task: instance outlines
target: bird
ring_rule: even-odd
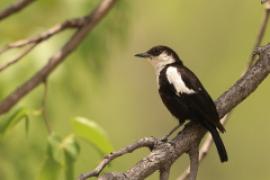
[[[158,45],[153,47],[147,51],[142,53],[135,54],[136,57],[140,58],[147,59],[154,68],[156,76],[158,87],[158,91],[163,103],[167,108],[172,115],[179,121],[179,125],[181,125],[187,120],[199,124],[211,133],[217,149],[221,163],[228,161],[228,156],[223,142],[218,131],[224,133],[225,129],[219,120],[219,116],[214,102],[198,78],[189,68],[184,65],[182,60],[179,57],[174,50],[167,46],[162,45]]]

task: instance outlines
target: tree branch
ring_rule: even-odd
[[[83,26],[77,30],[64,46],[56,53],[51,57],[46,65],[27,81],[21,85],[0,103],[0,115],[1,115],[7,112],[18,102],[26,95],[44,81],[53,71],[57,66],[65,60],[67,56],[71,54],[79,45],[86,36],[107,13],[112,7],[117,0],[103,0],[94,11],[90,13]]]
[[[11,15],[16,13],[23,9],[29,5],[33,2],[35,1],[33,0],[16,0],[18,1],[4,9],[0,12],[0,21],[6,18]]]
[[[190,160],[190,180],[196,180],[197,176],[197,174],[199,166],[199,149],[198,151],[199,144],[193,144],[188,152]]]
[[[166,165],[162,168],[160,168],[160,180],[169,180],[170,172],[171,164],[167,165]]]
[[[91,177],[95,177],[99,176],[100,172],[113,160],[118,157],[119,157],[128,153],[130,153],[137,149],[144,147],[149,147],[147,148],[152,149],[158,141],[156,138],[152,137],[146,137],[139,140],[135,143],[123,148],[118,151],[112,153],[106,156],[99,164],[96,168],[96,169],[88,173],[83,174],[80,176],[80,180],[84,180]]]
[[[220,118],[222,118],[226,113],[230,112],[233,108],[240,103],[253,92],[254,92],[261,82],[265,79],[268,74],[270,69],[269,62],[269,50],[270,45],[258,48],[258,49],[257,53],[261,54],[260,60],[252,66],[250,68],[245,74],[245,75],[238,80],[230,89],[225,92],[217,99],[216,103],[217,109],[219,113]]]
[[[86,22],[86,20],[90,18],[90,14],[89,16],[82,17],[68,20],[65,21],[52,27],[44,32],[41,33],[35,36],[25,39],[19,40],[15,42],[8,44],[0,49],[0,54],[1,54],[11,49],[19,48],[30,45],[31,44],[38,44],[46,40],[47,40],[53,36],[67,29],[78,29],[82,27]]]
[[[262,41],[266,31],[267,25],[269,21],[270,11],[270,6],[268,5],[269,6],[265,6],[265,14],[263,20],[259,29],[259,31],[249,60],[247,68],[245,72],[250,68],[255,61],[257,48],[261,45]],[[212,136],[208,134],[208,136],[204,142],[200,150],[199,157],[199,162],[200,162],[205,158],[209,151],[213,142]],[[188,179],[190,175],[189,168],[187,168],[178,179],[179,180],[184,180]],[[225,116],[225,117],[221,119],[221,123],[224,124],[227,122],[229,115],[230,117],[231,111],[230,113]],[[269,4],[269,0],[267,3]]]
[[[18,62],[30,52],[34,49],[37,44],[32,44],[32,45],[28,47],[20,54],[12,60],[6,63],[7,64],[0,65],[0,72],[4,71],[5,70],[9,67],[17,63]]]
[[[64,22],[56,25],[44,32],[32,37],[25,39],[20,40],[6,45],[4,47],[0,48],[0,55],[12,49],[21,48],[26,47],[26,49],[14,59],[0,66],[0,72],[5,70],[12,65],[16,64],[18,62],[29,53],[38,45],[54,36],[63,31],[69,29],[78,29],[82,27],[90,16],[87,16],[83,17],[67,20]]]
[[[268,22],[269,22],[270,10],[270,9],[266,8],[265,10],[264,17],[259,30],[256,40],[254,45],[253,50],[251,54],[248,67],[249,67],[254,63],[255,59],[255,55],[254,53],[256,50],[261,44],[266,31]]]
[[[207,155],[213,143],[213,139],[210,133],[207,133],[207,137],[203,143],[199,151],[199,154],[198,163],[202,162],[202,161]],[[182,175],[178,177],[177,180],[185,180],[189,179],[191,174],[190,169],[190,167],[189,167],[181,174]],[[221,124],[225,125],[228,120],[231,113],[229,113],[223,117],[220,121],[221,121]]]
[[[150,154],[145,157],[141,160],[135,165],[128,170],[124,172],[115,173],[108,173],[100,177],[102,179],[143,179],[147,177],[153,173],[161,168],[164,164],[168,163],[172,163],[180,157],[184,152],[189,152],[194,144],[199,144],[202,138],[206,133],[205,129],[198,124],[188,123],[184,128],[172,141],[171,143],[165,143],[159,140],[154,144],[156,144]],[[266,45],[266,46],[259,48],[257,52],[261,55],[259,59],[254,65],[252,65],[249,69],[239,80],[235,82],[233,86],[224,93],[216,100],[216,104],[217,108],[220,118],[229,112],[239,104],[253,92],[267,76],[270,72],[270,45]]]

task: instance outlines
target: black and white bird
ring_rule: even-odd
[[[186,121],[184,120],[190,120],[200,124],[210,132],[214,140],[221,162],[224,162],[228,160],[228,158],[226,150],[222,140],[217,130],[218,128],[222,133],[226,130],[220,122],[218,114],[216,108],[215,104],[210,96],[199,80],[193,72],[185,66],[176,53],[170,48],[166,46],[155,46],[146,52],[137,54],[134,56],[142,58],[147,58],[154,68],[156,73],[159,93],[164,104],[173,116],[175,116],[179,121],[180,125]]]

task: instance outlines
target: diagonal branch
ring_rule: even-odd
[[[266,78],[270,71],[269,54],[270,45],[266,45],[266,46],[259,48],[258,49],[258,53],[261,54],[260,60],[252,66],[250,68],[230,89],[225,92],[216,100],[216,104],[218,112],[219,112],[219,116],[222,117],[232,110],[234,108],[246,98],[253,92],[254,92],[261,82]]]
[[[270,14],[270,9],[266,8],[265,10],[264,17],[259,30],[252,52],[253,52],[257,51],[256,50],[261,44],[266,31],[269,20]],[[255,59],[255,55],[256,54],[252,53],[251,54],[249,62],[249,67],[254,63]]]
[[[65,60],[67,56],[71,54],[79,45],[86,36],[96,25],[109,11],[117,0],[102,0],[98,7],[90,13],[89,18],[87,18],[84,25],[76,31],[73,35],[63,47],[49,59],[48,63],[40,70],[28,80],[21,85],[3,100],[0,104],[0,115],[1,115],[7,112],[25,96],[44,81],[53,71],[57,66]]]
[[[139,140],[135,143],[123,148],[118,151],[112,153],[106,156],[99,164],[94,170],[88,173],[83,174],[80,176],[80,180],[84,180],[88,178],[93,177],[99,176],[99,175],[104,168],[113,160],[118,157],[122,156],[128,153],[130,153],[137,149],[144,147],[147,147],[151,149],[153,148],[158,140],[156,138],[152,137],[146,137]]]
[[[85,17],[78,18],[67,20],[62,23],[58,24],[47,30],[35,36],[25,39],[20,40],[12,43],[8,44],[0,49],[0,54],[1,54],[11,49],[19,48],[30,45],[31,44],[38,44],[46,40],[47,40],[53,36],[67,29],[72,29],[70,28],[77,29],[78,29],[84,25],[89,16],[85,16]]]
[[[256,54],[257,48],[261,45],[263,38],[265,35],[266,30],[269,20],[270,13],[270,9],[269,5],[265,7],[265,14],[258,33],[253,49],[251,54],[250,57],[246,71],[251,67],[254,63],[256,59]],[[213,140],[210,134],[208,136],[204,142],[200,150],[199,162],[200,162],[205,158],[213,143]],[[179,180],[184,180],[189,178],[190,174],[189,168],[187,168],[178,179]],[[224,124],[226,123],[231,112],[222,118],[221,123]],[[269,0],[267,3],[269,4]]]
[[[199,151],[199,158],[198,156],[199,163],[202,162],[202,161],[207,155],[213,143],[213,139],[210,133],[209,132]],[[182,175],[178,177],[177,180],[185,180],[189,179],[191,174],[190,169],[190,167],[189,167],[181,174]],[[227,122],[231,113],[229,113],[226,115],[220,120],[223,125]]]
[[[0,55],[12,49],[25,47],[27,48],[23,51],[16,57],[5,64],[1,65],[0,66],[0,72],[5,70],[19,61],[28,54],[38,45],[52,37],[61,32],[68,29],[78,29],[82,27],[85,23],[88,18],[91,18],[88,16],[84,16],[86,17],[83,17],[67,20],[62,23],[56,25],[49,29],[44,32],[32,37],[25,39],[19,40],[15,42],[8,44],[1,48],[0,49]]]
[[[34,49],[37,44],[33,44],[28,47],[19,55],[12,60],[6,63],[7,64],[0,65],[0,72],[4,71],[5,70],[9,67],[18,62],[30,52]]]
[[[190,151],[194,144],[199,144],[202,138],[206,133],[205,129],[198,124],[191,124],[186,125],[179,135],[173,139],[171,143],[158,143],[153,149],[150,154],[145,157],[127,171],[123,172],[116,173],[116,172],[106,174],[100,177],[100,179],[140,179],[144,179],[156,171],[160,169],[161,166],[169,162],[172,163],[178,159],[183,153]],[[258,49],[258,53],[260,54],[260,59],[253,65],[249,69],[239,80],[235,82],[233,86],[230,88],[217,99],[216,102],[217,109],[220,117],[222,117],[228,113],[234,108],[238,105],[250,95],[262,82],[267,76],[270,72],[270,45],[267,45]]]
[[[33,0],[16,0],[18,1],[13,4],[7,7],[0,12],[0,21],[6,18],[11,15],[16,13],[25,8],[29,5],[35,1]]]

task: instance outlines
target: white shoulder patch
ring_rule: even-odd
[[[175,89],[178,93],[178,95],[181,95],[183,93],[188,94],[192,94],[197,93],[192,89],[188,88],[185,84],[182,78],[180,73],[176,70],[178,69],[174,67],[168,67],[166,71],[166,75],[167,79],[169,82],[169,83],[173,85]]]

